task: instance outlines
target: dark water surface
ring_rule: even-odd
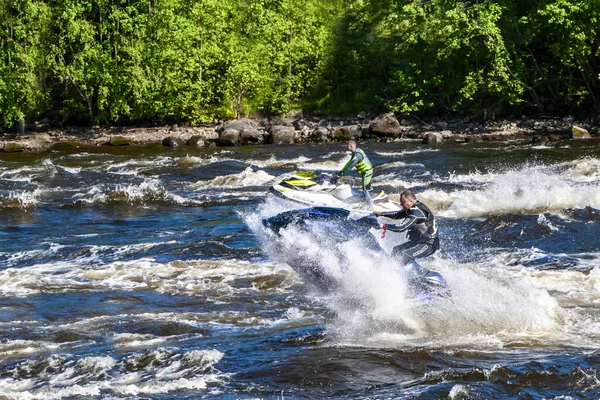
[[[445,275],[453,295],[425,306],[407,299],[390,266],[348,243],[343,292],[325,295],[306,285],[288,265],[276,261],[259,220],[298,206],[270,196],[268,188],[284,174],[297,170],[338,170],[348,158],[343,145],[249,146],[240,148],[163,151],[154,149],[100,148],[74,153],[0,156],[0,399],[257,399],[441,399],[503,398],[530,399],[599,398],[600,324],[600,145],[574,142],[556,147],[535,147],[520,143],[452,145],[430,148],[411,140],[387,144],[367,143],[363,147],[375,165],[374,186],[394,195],[409,187],[438,215],[442,241],[440,252],[422,264]],[[322,252],[324,263],[339,264],[323,245],[296,235],[294,245],[307,244],[301,252]]]

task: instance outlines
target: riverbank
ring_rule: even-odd
[[[55,151],[100,146],[163,146],[169,148],[223,146],[234,146],[252,144],[286,144],[341,141],[353,139],[360,141],[373,140],[386,142],[404,139],[415,139],[431,145],[447,142],[468,142],[518,140],[542,144],[574,139],[600,139],[600,126],[591,120],[576,120],[572,117],[560,118],[533,118],[507,119],[482,123],[453,119],[428,121],[417,118],[399,120],[392,112],[370,118],[364,114],[351,119],[335,117],[326,118],[297,116],[293,118],[244,119],[197,127],[176,125],[144,127],[83,127],[50,128],[45,124],[40,124],[34,129],[20,133],[0,133],[0,152],[34,152]]]

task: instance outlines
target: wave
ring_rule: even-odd
[[[232,188],[256,186],[263,186],[274,181],[275,177],[262,170],[255,170],[251,167],[247,167],[245,170],[238,174],[232,174],[218,177],[208,181],[199,181],[189,186],[191,189],[216,188]]]
[[[57,399],[79,397],[94,397],[110,395],[115,397],[166,394],[173,391],[190,390],[205,390],[208,384],[224,384],[229,378],[214,367],[220,362],[224,355],[216,350],[189,350],[160,348],[137,353],[126,354],[120,359],[115,356],[89,356],[76,358],[72,355],[56,355],[23,362],[7,371],[6,375],[14,375],[20,378],[6,377],[0,379],[0,390],[7,399]]]
[[[407,150],[395,152],[375,151],[374,153],[378,155],[389,157],[400,157],[408,155],[422,154],[425,153],[438,152],[441,150],[437,149],[421,149],[417,150]]]
[[[451,175],[448,181],[455,182],[469,183],[471,187],[448,193],[438,190],[426,190],[420,194],[420,199],[426,203],[435,205],[442,216],[456,218],[473,218],[510,213],[518,213],[535,214],[550,211],[556,211],[573,208],[578,209],[587,207],[600,208],[600,179],[590,178],[590,168],[594,168],[595,162],[578,161],[571,164],[563,164],[547,166],[541,165],[526,165],[518,169],[510,169],[505,171],[485,173],[478,172],[461,176]]]
[[[224,162],[228,161],[232,161],[237,162],[237,160],[230,158],[223,158],[216,156],[211,156],[207,158],[187,155],[180,158],[176,161],[176,165],[180,167],[191,168],[201,166],[206,166],[212,164]],[[222,154],[230,154],[228,153],[222,152]]]
[[[32,191],[25,191],[19,192],[11,191],[7,197],[0,197],[0,209],[18,209],[27,210],[36,207],[40,203],[40,199],[44,190],[38,188]]]
[[[180,205],[197,205],[203,203],[195,199],[192,199],[177,195],[167,190],[159,179],[144,179],[140,184],[117,185],[112,189],[102,187],[94,186],[85,193],[79,193],[73,196],[74,203],[82,205],[123,203],[133,205],[141,205],[159,203],[166,203]]]
[[[235,294],[252,293],[265,289],[278,293],[297,283],[288,267],[276,264],[258,264],[235,260],[211,261],[177,261],[162,263],[148,257],[130,261],[118,261],[103,265],[97,265],[98,257],[92,255],[78,261],[41,264],[18,268],[8,268],[0,271],[0,293],[5,296],[19,297],[51,292],[58,293],[89,291],[146,290],[175,295],[198,296],[210,290],[213,301],[225,301]],[[244,279],[253,283],[248,287],[232,288],[229,283],[237,279]]]
[[[311,159],[302,155],[294,158],[289,159],[281,158],[277,158],[274,154],[267,160],[248,160],[247,163],[263,168],[269,168],[280,167],[288,165],[302,165],[308,163]]]

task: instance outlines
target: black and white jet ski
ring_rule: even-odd
[[[363,240],[362,244],[365,248],[377,251],[383,251],[375,235],[381,235],[380,231],[376,231],[372,228],[379,226],[376,219],[373,215],[356,214],[346,209],[330,207],[314,207],[283,212],[272,217],[262,220],[262,225],[278,236],[285,229],[291,227],[307,232],[326,232],[326,237],[323,244],[327,246],[333,243],[340,243],[358,238]],[[416,300],[428,301],[439,296],[444,296],[448,294],[447,284],[442,275],[437,272],[422,267],[416,260],[406,265],[398,267],[398,271],[406,277],[409,290],[409,296]],[[287,251],[284,259],[301,277],[305,281],[325,291],[333,290],[336,285],[336,279],[328,274],[318,260],[308,260],[304,257]]]
[[[395,211],[400,210],[400,206],[388,199],[387,195],[382,191],[372,195],[366,194],[361,190],[353,188],[348,184],[332,182],[332,175],[324,172],[312,171],[300,171],[286,176],[279,182],[270,187],[270,191],[278,197],[304,205],[315,206],[333,207],[351,210],[372,212],[377,211]]]

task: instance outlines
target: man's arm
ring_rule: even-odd
[[[339,173],[339,175],[344,175],[345,172],[352,169],[358,162],[362,161],[363,157],[361,153],[357,151],[356,151],[354,152],[353,152],[351,157],[350,159],[344,166]]]
[[[401,222],[402,223],[396,224],[385,224],[387,229],[391,231],[397,232],[401,232],[406,230],[410,228],[416,224],[418,220],[418,218],[414,216],[410,215]]]
[[[389,211],[375,212],[376,217],[377,216],[381,216],[394,219],[403,219],[408,217],[408,216],[407,212],[403,210],[398,210],[400,211]]]
[[[403,210],[396,215],[404,214],[404,219],[401,223],[397,224],[386,224],[386,228],[391,231],[397,232],[401,232],[411,228],[413,226],[421,221],[426,221],[426,216],[420,209],[416,208],[412,208],[407,212]]]

